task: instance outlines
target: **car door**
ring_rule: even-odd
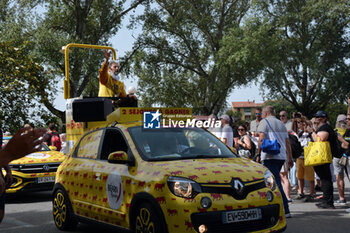
[[[125,138],[122,131],[117,128],[106,128],[101,143],[101,148],[99,157],[96,165],[93,169],[95,178],[94,183],[94,189],[93,201],[100,207],[95,210],[97,218],[105,222],[115,224],[120,226],[127,227],[126,218],[127,203],[130,203],[131,195],[127,196],[131,192],[125,190],[127,187],[127,183],[131,181],[128,164],[116,164],[108,163],[108,155],[113,152],[118,151],[124,151],[130,156],[132,156],[131,151]]]
[[[96,166],[96,161],[100,147],[100,141],[104,130],[100,129],[90,132],[83,136],[78,145],[73,155],[73,159],[70,168],[67,172],[72,173],[68,176],[66,176],[70,179],[66,181],[75,212],[82,216],[88,217],[92,218],[91,211],[93,203],[93,184],[95,179],[93,171],[94,166]]]

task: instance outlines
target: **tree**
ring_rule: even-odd
[[[329,121],[332,126],[335,127],[336,123],[337,116],[340,114],[345,114],[346,116],[347,110],[347,106],[344,104],[338,103],[332,104],[332,103],[328,105],[325,110],[329,116]]]
[[[57,87],[58,83],[64,78],[64,55],[58,52],[63,46],[69,43],[77,43],[107,45],[110,38],[115,35],[120,27],[123,17],[142,3],[147,2],[147,0],[139,0],[129,1],[127,5],[125,0],[107,0],[103,1],[83,0],[68,1],[64,0],[33,0],[17,2],[18,1],[5,0],[0,6],[4,7],[0,12],[5,17],[0,17],[0,19],[6,19],[2,27],[0,38],[4,41],[13,40],[17,47],[26,41],[32,41],[27,48],[33,56],[40,58],[42,67],[51,75],[47,86],[36,92],[38,101],[48,109],[54,115],[65,121],[65,112],[55,108],[53,103],[58,91]],[[90,51],[86,49],[72,49],[70,56],[70,97],[85,96],[97,96],[98,92],[98,71],[103,59],[103,51]],[[31,10],[39,7],[41,12]]]
[[[23,44],[19,47],[14,47],[12,42],[0,42],[0,107],[0,124],[4,130],[14,132],[20,128],[26,123],[31,123],[36,126],[45,124],[40,119],[44,118],[52,120],[49,116],[42,111],[42,106],[37,101],[38,91],[44,89],[48,82],[47,76],[44,75],[43,68],[40,64],[40,60],[34,57],[28,55],[28,47],[30,47],[27,43]]]
[[[254,71],[250,67],[249,58],[245,60],[235,56],[236,62],[228,63],[226,59],[226,52],[222,48],[222,40],[231,27],[239,30],[242,21],[250,6],[252,1],[240,0],[185,0],[181,1],[157,0],[157,4],[146,8],[144,13],[137,21],[143,24],[143,32],[134,45],[141,49],[134,57],[132,65],[129,69],[129,73],[139,77],[139,88],[144,106],[160,105],[169,107],[174,106],[193,107],[194,114],[203,114],[208,115],[212,113],[216,114],[225,107],[227,97],[234,87],[242,84],[246,84],[255,76]]]
[[[4,129],[13,133],[26,123],[30,123],[34,126],[44,126],[47,121],[57,121],[57,119],[47,112],[39,100],[44,90],[49,91],[50,87],[49,82],[52,78],[49,68],[46,72],[41,64],[42,60],[37,57],[32,51],[34,44],[24,40],[26,34],[30,34],[31,30],[31,22],[28,12],[23,10],[20,11],[15,1],[6,0],[0,2],[0,96],[0,124]]]
[[[45,59],[45,64],[55,70],[57,77],[62,76],[64,72],[64,57],[57,52],[61,47],[69,43],[97,44],[102,45],[108,45],[108,41],[112,36],[116,34],[121,25],[122,18],[129,12],[146,0],[136,0],[131,2],[130,6],[124,9],[125,0],[119,1],[108,0],[104,1],[97,1],[89,0],[83,1],[79,0],[73,1],[64,1],[56,0],[54,1],[43,1],[47,3],[47,12],[43,18],[39,21],[35,40],[40,42],[37,48],[41,57]],[[103,51],[93,51],[74,49],[70,55],[70,96],[75,97],[83,95],[86,96],[97,96],[98,92],[98,71],[103,58]],[[45,105],[50,111],[63,118],[62,112],[57,113],[53,106],[51,101],[45,101]]]
[[[295,108],[291,103],[286,100],[282,98],[281,99],[273,100],[269,100],[265,102],[264,103],[263,107],[270,106],[272,106],[274,109],[276,113],[277,117],[279,117],[279,113],[282,111],[286,111],[288,115],[288,118],[291,119],[293,115],[293,112],[297,112]]]
[[[260,0],[256,6],[256,14],[245,24],[247,43],[254,42],[250,47],[262,71],[261,75],[262,87],[269,89],[267,95],[271,98],[283,98],[292,104],[296,109],[309,117],[319,109],[325,109],[328,103],[340,100],[344,102],[346,96],[344,92],[348,92],[350,83],[348,79],[350,72],[350,66],[348,61],[350,53],[349,25],[350,19],[350,1],[305,0],[277,0],[273,1],[265,0]],[[232,32],[229,38],[237,38]]]

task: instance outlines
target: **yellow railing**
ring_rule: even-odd
[[[72,47],[82,48],[99,49],[103,49],[108,50],[108,49],[112,50],[113,54],[113,60],[116,60],[116,52],[113,47],[108,46],[104,46],[94,45],[84,44],[70,43],[64,47],[65,61],[65,71],[64,90],[64,97],[65,99],[69,99],[70,98],[69,81],[69,48]]]

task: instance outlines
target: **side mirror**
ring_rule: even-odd
[[[57,149],[57,147],[53,146],[49,146],[49,149],[52,151],[56,151]]]
[[[108,162],[111,163],[120,164],[124,164],[126,163],[131,165],[135,163],[129,158],[129,157],[127,153],[123,151],[117,151],[110,153],[108,157]]]

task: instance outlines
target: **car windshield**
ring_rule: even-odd
[[[50,151],[50,149],[46,144],[42,143],[42,147],[41,147],[40,151]]]
[[[138,150],[142,157],[146,160],[173,160],[182,159],[205,158],[218,158],[237,157],[228,147],[217,138],[207,131],[200,128],[166,128],[146,130],[141,127],[134,127],[128,129]]]

